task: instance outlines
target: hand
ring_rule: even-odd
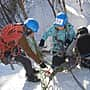
[[[41,68],[47,68],[47,67],[43,61],[40,65]]]
[[[53,71],[52,67],[48,65],[49,66],[45,65],[45,62],[43,62],[40,64],[41,70],[42,71],[43,71],[46,76],[50,76],[51,75]]]
[[[72,40],[71,42],[68,38],[66,41],[67,44],[71,44]]]
[[[39,47],[43,47],[44,45],[45,40],[41,39],[39,45]]]

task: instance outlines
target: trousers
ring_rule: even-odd
[[[23,65],[26,72],[27,76],[28,77],[32,78],[34,74],[33,72],[32,65],[30,59],[25,56],[21,55],[19,55],[15,57],[15,59],[16,61],[21,63]]]

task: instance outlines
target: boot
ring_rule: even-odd
[[[39,73],[39,70],[35,70],[33,67],[33,73],[35,74]],[[26,78],[28,75],[28,73],[26,73]]]
[[[39,73],[39,70],[37,70],[33,68],[33,73],[35,74]]]
[[[37,76],[33,76],[31,77],[27,77],[27,81],[32,82],[40,82],[40,78],[39,80]]]

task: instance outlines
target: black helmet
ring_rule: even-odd
[[[77,34],[88,34],[88,29],[86,27],[82,27],[77,30]]]

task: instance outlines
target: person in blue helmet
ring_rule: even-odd
[[[58,66],[65,62],[63,55],[64,54],[63,50],[64,52],[64,48],[62,47],[67,46],[72,42],[72,41],[75,37],[76,36],[75,33],[73,26],[73,25],[68,22],[68,18],[65,12],[59,12],[56,16],[56,18],[53,24],[53,25],[50,26],[46,32],[44,32],[41,38],[39,45],[39,47],[43,47],[46,39],[50,36],[52,36],[53,46],[52,50],[53,54],[52,62],[52,66]]]
[[[24,24],[9,24],[4,27],[1,31],[0,36],[0,38],[2,38],[0,42],[0,45],[2,45],[2,48],[0,47],[0,52],[1,52],[3,53],[0,53],[0,59],[3,60],[1,61],[5,63],[6,59],[6,58],[10,57],[10,59],[13,59],[14,56],[14,60],[18,61],[16,62],[21,62],[24,67],[26,71],[26,76],[28,81],[35,82],[39,82],[40,80],[36,75],[35,73],[37,72],[36,70],[32,68],[32,65],[30,59],[31,57],[38,65],[40,65],[41,68],[45,68],[46,66],[43,62],[40,57],[39,57],[34,53],[29,45],[29,41],[28,43],[27,38],[29,36],[33,36],[34,31],[35,32],[38,32],[39,28],[39,23],[33,18],[29,18],[25,20]],[[25,55],[22,54],[22,50],[24,50],[25,54]],[[29,56],[30,58],[26,57]],[[1,50],[3,50],[3,52],[2,52]],[[3,46],[8,46],[6,47]],[[4,45],[5,44],[7,45]]]

